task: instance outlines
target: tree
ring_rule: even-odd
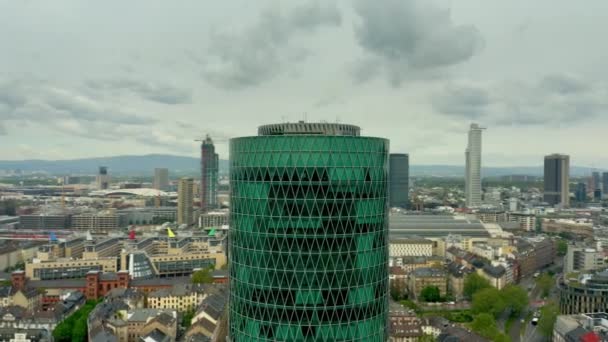
[[[208,284],[213,283],[213,278],[211,275],[211,270],[209,269],[205,269],[197,271],[196,272],[192,274],[192,283],[195,284]]]
[[[395,301],[399,301],[404,299],[408,299],[406,294],[405,291],[406,288],[405,283],[402,279],[395,279],[390,282],[390,292],[391,298]]]
[[[558,240],[557,243],[557,248],[556,246],[558,256],[565,256],[567,253],[568,245],[566,241],[564,240]]]
[[[441,300],[441,297],[439,288],[435,286],[426,286],[421,292],[420,296],[424,301],[429,302],[437,302]]]
[[[515,285],[510,285],[501,290],[501,294],[502,300],[507,308],[511,308],[511,315],[515,316],[519,315],[524,309],[528,307],[529,302],[528,293],[524,289],[519,286]]]
[[[550,275],[545,273],[538,278],[537,277],[536,283],[542,291],[542,297],[548,297],[550,291],[554,284],[554,280],[553,279]]]
[[[474,294],[483,289],[491,287],[489,281],[476,273],[470,273],[466,278],[464,282],[463,294],[467,298],[472,299]]]
[[[506,306],[502,295],[500,291],[495,288],[491,287],[479,291],[473,296],[472,307],[472,311],[477,314],[486,313],[492,314],[496,317],[505,310]]]
[[[471,324],[471,329],[484,337],[492,339],[498,332],[495,319],[491,314],[487,313],[481,313],[477,315],[476,314],[475,318]]]
[[[551,302],[542,307],[540,311],[540,316],[538,324],[539,331],[546,336],[551,336],[553,332],[555,322],[559,313],[559,308],[555,303]]]

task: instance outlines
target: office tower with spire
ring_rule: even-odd
[[[466,205],[468,208],[472,208],[481,206],[482,202],[481,171],[482,136],[482,131],[486,128],[481,128],[478,124],[472,123],[468,135],[468,144],[465,153],[465,189]]]
[[[219,157],[215,151],[215,147],[213,141],[208,134],[201,144],[201,171],[200,194],[200,206],[203,212],[213,209],[218,207],[217,199],[218,189]]]
[[[155,168],[154,173],[154,185],[153,183],[154,189],[155,189],[163,191],[167,191],[169,187],[169,172],[167,168]]]
[[[408,208],[409,199],[409,154],[398,154],[394,153],[389,156],[389,203],[390,207]]]
[[[185,177],[180,179],[178,183],[178,197],[177,220],[178,224],[181,225],[183,224],[190,225],[194,222],[193,212],[194,198],[194,179]]]
[[[345,124],[300,122],[260,126],[257,136],[235,138],[230,141],[231,223],[229,235],[230,275],[229,332],[231,341],[352,341],[383,342],[388,340],[388,139],[361,136],[359,127]]]
[[[552,154],[544,157],[544,201],[553,206],[568,207],[570,203],[569,202],[570,191],[569,186],[569,169],[570,161],[568,155],[556,154]]]

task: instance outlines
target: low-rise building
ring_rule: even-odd
[[[441,296],[445,296],[447,293],[447,273],[443,269],[431,268],[418,268],[410,273],[408,279],[408,289],[411,295],[417,298],[423,289],[427,287],[433,286],[438,288]]]
[[[456,262],[452,262],[448,264],[447,268],[449,276],[448,281],[448,292],[454,297],[458,299],[462,298],[464,295],[464,282],[467,276],[474,271]]]
[[[591,341],[608,341],[608,314],[603,312],[601,313],[578,314],[572,315],[561,315],[557,317],[552,336],[552,341],[557,342],[584,341],[582,342]]]
[[[389,313],[389,342],[417,342],[423,335],[421,320],[414,314],[401,309],[394,310],[391,306]]]
[[[513,212],[509,212],[507,220],[510,222],[515,222],[519,224],[520,229],[527,231],[533,231],[536,229],[537,219],[535,214],[529,213]]]
[[[564,258],[564,275],[576,271],[597,270],[607,266],[604,262],[604,256],[602,252],[595,249],[580,245],[569,244],[566,255]]]
[[[586,220],[560,219],[546,218],[542,220],[541,228],[543,232],[551,233],[555,234],[566,233],[575,235],[587,238],[593,237],[593,222]]]
[[[582,273],[574,272],[563,276],[558,283],[558,287],[560,294],[560,313],[569,315],[584,312],[592,313],[597,312],[608,312],[608,270],[594,273]]]
[[[187,312],[197,308],[205,296],[204,286],[189,284],[180,284],[169,288],[156,290],[148,295],[148,307],[155,309],[172,309],[181,312]]]
[[[490,286],[491,285],[499,290],[505,287],[507,283],[506,280],[506,271],[504,267],[500,265],[498,266],[494,266],[490,264],[485,264],[479,273],[479,274],[490,282]]]
[[[392,257],[417,256],[429,256],[429,257],[433,255],[433,243],[431,240],[420,238],[408,238],[406,239],[395,239],[390,241],[389,248],[389,256]]]

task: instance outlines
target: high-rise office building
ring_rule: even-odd
[[[167,191],[169,187],[169,172],[167,168],[155,168],[154,175],[154,183],[153,185],[155,189],[163,191]]]
[[[237,138],[230,140],[231,227],[229,238],[230,274],[229,333],[232,341],[386,341],[388,317],[388,139],[361,137],[359,127],[343,124],[299,122],[260,126],[257,136]]]
[[[602,192],[604,196],[608,196],[608,172],[603,172],[602,175]]]
[[[110,180],[110,176],[108,172],[108,168],[105,166],[100,166],[99,169],[96,179],[97,187],[100,190],[105,190],[109,188]]]
[[[470,208],[481,206],[482,202],[481,173],[482,134],[482,129],[478,124],[472,123],[468,135],[468,144],[465,153],[465,188],[466,206]]]
[[[390,154],[389,163],[389,203],[390,207],[396,207],[405,208],[408,206],[409,198],[409,154]]]
[[[184,224],[189,225],[194,222],[193,212],[194,198],[194,180],[191,178],[185,178],[180,179],[178,183],[178,202],[177,217],[177,221],[179,225]]]
[[[576,202],[581,203],[585,203],[587,200],[587,188],[585,183],[584,182],[580,182],[576,184],[575,195]]]
[[[211,138],[208,136],[202,141],[201,148],[201,172],[200,195],[200,206],[203,211],[216,208],[218,205],[217,201],[218,187],[219,158],[217,153],[215,153],[215,147]]]
[[[597,191],[595,190],[601,189],[600,173],[598,172],[592,172],[592,181],[593,187],[590,189],[593,191]]]
[[[553,154],[544,157],[544,201],[552,205],[558,205],[562,207],[569,207],[569,155]]]

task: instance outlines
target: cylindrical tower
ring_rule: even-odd
[[[230,336],[232,341],[386,341],[388,312],[388,212],[387,189],[389,141],[385,139],[359,136],[359,128],[353,125],[300,122],[259,127],[259,136],[232,139],[230,143],[231,223],[229,244],[230,272]]]

